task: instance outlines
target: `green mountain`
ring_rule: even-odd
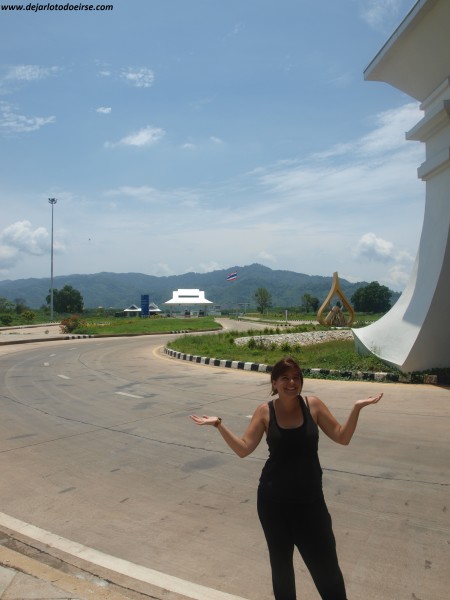
[[[271,294],[273,306],[286,308],[300,305],[303,294],[307,293],[317,297],[322,303],[331,288],[332,277],[312,276],[285,270],[273,270],[258,263],[241,267],[237,266],[206,273],[188,273],[180,275],[158,277],[139,273],[113,273],[105,272],[88,275],[78,274],[54,277],[54,289],[60,289],[69,284],[81,292],[86,308],[105,307],[124,308],[134,303],[140,307],[141,294],[148,294],[151,302],[155,303],[163,310],[165,302],[172,298],[174,290],[191,288],[203,290],[207,299],[224,308],[235,308],[240,304],[246,304],[250,308],[255,307],[254,292],[260,287],[266,288]],[[0,297],[13,301],[20,298],[31,308],[39,308],[44,304],[50,288],[50,278],[32,278],[26,279],[0,281]],[[366,282],[352,283],[340,278],[341,287],[348,300],[359,287],[367,284]],[[237,272],[237,278],[233,281],[227,281],[227,274]],[[393,299],[399,296],[393,294]]]

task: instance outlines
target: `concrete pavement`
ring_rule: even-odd
[[[190,600],[197,598],[212,600],[206,590],[185,589],[189,596],[164,589],[164,583],[159,588],[134,579],[119,572],[100,568],[98,564],[83,562],[78,567],[63,558],[59,560],[45,551],[45,545],[37,544],[36,538],[29,538],[21,533],[20,526],[12,529],[0,523],[0,600],[143,600],[148,597],[154,600]],[[52,342],[60,342],[76,336],[69,336],[61,332],[58,324],[46,324],[41,326],[6,328],[0,328],[0,355],[13,353],[29,347],[29,343]],[[230,595],[217,593],[217,600],[245,600]],[[40,545],[41,549],[37,549],[35,545]],[[146,580],[144,572],[142,579]]]
[[[134,599],[151,598],[161,600],[184,600],[195,598],[210,600],[217,598],[237,598],[225,594],[213,595],[200,595],[201,590],[188,589],[190,582],[180,582],[186,586],[186,594],[169,591],[162,586],[158,587],[133,576],[133,572],[125,573],[118,561],[112,561],[109,566],[101,565],[99,561],[77,560],[62,549],[56,558],[54,548],[49,552],[48,539],[29,532],[29,527],[24,527],[19,523],[4,522],[0,520],[0,598],[7,600],[29,599],[54,600],[98,598],[121,599]],[[405,416],[399,419],[399,423],[406,423],[408,412],[416,418],[417,406],[410,395],[415,386],[398,384],[384,384],[395,404],[395,410]],[[327,397],[340,396],[348,388],[359,384],[330,381],[317,382],[313,383],[318,394]],[[419,386],[424,398],[439,395],[441,420],[449,415],[446,398],[450,399],[448,389],[439,391],[434,386]],[[424,569],[427,574],[433,570],[439,578],[438,560],[445,561],[445,556],[440,557],[437,549],[432,557],[428,547]],[[21,344],[0,346],[0,352],[17,352],[29,346]],[[372,540],[369,548],[375,558],[387,551]],[[334,513],[337,522],[339,518],[339,501],[335,500]],[[430,588],[431,595],[424,596],[422,600],[438,600]],[[447,531],[449,526],[444,524],[444,512],[442,512],[441,529]],[[33,334],[33,341],[39,341],[39,334],[36,330]],[[432,427],[426,420],[421,422],[422,427]],[[411,499],[405,497],[405,508],[411,503]],[[351,468],[342,463],[343,473]],[[422,521],[420,525],[425,532],[428,526]],[[356,557],[349,556],[349,560],[353,565]],[[445,477],[439,485],[448,485]],[[380,418],[380,424],[386,425],[386,420]],[[339,499],[340,489],[333,496]],[[418,532],[415,543],[422,538]],[[383,513],[386,520],[390,511]],[[420,593],[411,597],[422,598]],[[49,339],[43,331],[44,339]],[[208,368],[199,365],[198,369]],[[62,343],[56,339],[55,344]]]

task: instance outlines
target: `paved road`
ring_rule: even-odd
[[[187,418],[191,412],[219,414],[237,432],[244,429],[255,406],[269,397],[267,375],[191,364],[163,357],[157,349],[167,341],[167,335],[143,338],[75,340],[26,345],[21,351],[0,355],[1,380],[0,465],[2,472],[1,512],[101,552],[191,582],[250,600],[268,600],[272,598],[267,553],[255,511],[255,490],[266,452],[264,445],[243,461],[230,454],[215,429],[194,427]],[[386,393],[381,404],[364,410],[356,437],[349,447],[339,447],[321,436],[321,458],[325,476],[325,490],[334,523],[341,563],[347,582],[349,598],[369,600],[439,600],[447,597],[450,581],[448,568],[450,544],[448,458],[449,454],[450,390],[436,387],[392,384],[350,383],[306,380],[305,393],[315,393],[325,399],[337,417],[343,419],[352,400],[381,389]],[[297,561],[299,596],[313,600],[318,598],[301,563]]]

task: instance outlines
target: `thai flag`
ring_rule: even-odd
[[[233,281],[237,279],[237,272],[233,272],[228,275],[226,279],[228,281]]]

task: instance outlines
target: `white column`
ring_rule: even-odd
[[[405,290],[393,308],[382,319],[367,327],[353,330],[358,350],[363,353],[372,353],[405,372],[417,371],[450,366],[450,79],[448,78],[420,104],[425,116],[407,135],[408,139],[421,141],[426,144],[426,161],[418,168],[418,176],[426,182],[426,200],[424,220],[419,249],[412,275]]]

